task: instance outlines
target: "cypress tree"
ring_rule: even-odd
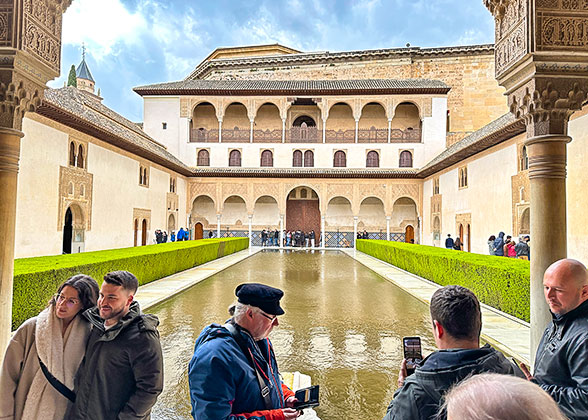
[[[67,86],[70,86],[77,87],[77,79],[75,67],[72,63],[72,65],[69,72]]]

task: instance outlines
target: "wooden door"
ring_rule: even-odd
[[[409,225],[408,225],[405,230],[405,242],[410,243],[412,243],[414,239],[414,230],[413,226]]]
[[[194,240],[203,239],[203,225],[200,223],[196,223],[194,227]]]

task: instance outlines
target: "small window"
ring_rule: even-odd
[[[210,164],[209,155],[209,151],[207,150],[200,150],[198,153],[197,166],[209,166]]]
[[[307,198],[307,190],[305,189],[301,189],[300,192],[300,198],[305,199]]]
[[[269,150],[264,150],[261,155],[261,162],[260,166],[263,167],[272,167],[273,165],[273,155],[271,151]]]
[[[400,155],[399,163],[399,167],[405,167],[409,168],[413,166],[412,159],[412,155],[410,151],[402,151]]]
[[[527,151],[526,146],[523,146],[521,153],[521,170],[528,170],[529,166]]]
[[[148,171],[146,167],[142,166],[140,166],[140,171],[139,184],[143,186],[148,186]]]
[[[309,150],[308,150],[304,152],[304,167],[314,167],[314,155],[313,151]]]
[[[459,188],[467,188],[468,184],[467,173],[467,167],[462,167],[464,168],[460,168],[458,173],[459,175]]]
[[[76,148],[74,142],[70,142],[69,159],[69,165],[71,166],[75,166],[76,162]]]
[[[162,129],[165,130],[167,129],[167,124],[166,122],[162,122]]]
[[[379,156],[377,152],[375,151],[371,151],[367,153],[366,163],[366,167],[379,167]]]
[[[344,151],[336,151],[334,155],[334,161],[333,166],[336,167],[346,167],[346,155]]]
[[[83,147],[80,143],[78,150],[77,163],[77,167],[82,168],[84,168],[84,152]]]
[[[302,152],[299,150],[295,150],[293,153],[293,161],[292,166],[295,167],[302,167],[302,163],[303,157]]]
[[[175,193],[176,191],[176,178],[172,177],[170,177],[170,191],[171,193]]]
[[[232,150],[229,155],[229,166],[236,167],[240,167],[241,165],[241,152],[238,150]]]
[[[440,194],[439,179],[440,178],[434,178],[433,183],[433,194]]]

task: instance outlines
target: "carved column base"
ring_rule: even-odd
[[[571,141],[571,137],[560,135],[544,135],[530,138],[525,142],[529,158],[529,174],[531,193],[530,220],[531,228],[531,283],[530,287],[531,343],[531,357],[534,364],[535,353],[544,330],[547,325],[551,320],[549,309],[545,301],[543,290],[543,277],[545,270],[554,262],[567,256],[566,230],[566,144]]]
[[[17,130],[4,128],[0,128],[0,239],[0,295],[0,355],[3,355],[10,338],[12,319],[12,302],[15,234],[18,165],[20,152],[20,139],[24,134]]]

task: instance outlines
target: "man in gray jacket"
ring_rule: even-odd
[[[444,395],[452,385],[474,374],[489,372],[504,374],[514,374],[523,377],[522,372],[499,352],[488,345],[481,347],[479,342],[482,322],[479,301],[470,290],[460,286],[447,286],[437,290],[432,296],[430,310],[433,326],[433,334],[438,350],[423,360],[422,366],[408,377],[406,370],[406,361],[402,362],[398,380],[399,389],[395,393],[384,420],[429,420],[435,418]],[[442,413],[439,418],[447,418]]]
[[[143,314],[134,298],[138,285],[138,280],[134,275],[126,271],[115,271],[105,275],[99,296],[97,307],[87,310],[83,315],[90,323],[92,328],[83,361],[79,369],[75,384],[76,400],[66,419],[71,420],[149,420],[151,410],[163,388],[163,368],[162,351],[157,330],[158,320],[154,315]]]
[[[545,330],[536,353],[534,377],[523,367],[527,378],[537,383],[554,398],[565,415],[571,420],[588,419],[588,272],[585,266],[577,260],[563,259],[554,263],[546,270],[543,281],[545,298],[552,314],[553,321]]]

